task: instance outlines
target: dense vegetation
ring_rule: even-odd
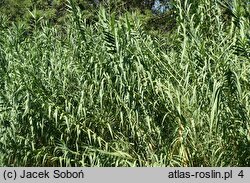
[[[146,15],[136,11],[124,12],[120,15],[106,7],[99,6],[93,22],[86,21],[85,13],[72,0],[67,2],[66,9],[69,13],[58,26],[40,17],[39,12],[31,11],[29,23],[18,20],[10,24],[10,19],[2,15],[0,19],[0,160],[0,166],[201,166],[250,166],[250,19],[250,4],[246,1],[238,1],[220,2],[207,0],[197,1],[174,1],[171,8],[171,30],[154,30],[145,25],[144,19]]]

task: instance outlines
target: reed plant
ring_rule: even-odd
[[[0,22],[0,160],[1,166],[65,166],[112,167],[125,166],[129,167],[140,166],[154,167],[177,166],[250,166],[250,84],[250,37],[249,6],[244,6],[236,0],[229,9],[226,4],[205,0],[198,4],[190,4],[188,0],[183,1],[177,0],[174,7],[176,14],[176,30],[167,36],[155,37],[147,33],[136,13],[127,13],[118,17],[101,7],[98,14],[98,21],[92,24],[85,21],[80,10],[72,1],[68,1],[68,10],[70,14],[61,27],[54,27],[32,12],[33,22],[29,25],[18,22],[8,25],[5,17],[1,17]],[[228,11],[234,14],[225,20],[225,15]]]

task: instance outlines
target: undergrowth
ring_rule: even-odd
[[[113,166],[155,166],[250,166],[250,123],[249,119],[250,109],[250,37],[249,16],[249,6],[244,6],[236,1],[230,7],[225,4],[211,1],[204,1],[191,11],[192,3],[177,1],[175,7],[177,28],[169,35],[156,38],[145,31],[136,13],[127,13],[118,18],[100,8],[98,21],[90,25],[82,17],[79,9],[69,0],[69,10],[71,14],[62,27],[56,29],[32,13],[34,21],[31,25],[13,22],[12,26],[7,25],[5,17],[1,17],[0,28],[0,162],[1,166]],[[225,11],[234,14],[225,20]]]

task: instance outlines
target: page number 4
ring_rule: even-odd
[[[244,176],[243,170],[241,170],[238,174],[239,177],[243,178]]]

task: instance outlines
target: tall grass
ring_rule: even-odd
[[[118,18],[100,8],[98,21],[89,26],[81,16],[81,11],[69,0],[69,10],[71,14],[63,26],[59,28],[52,27],[33,13],[34,20],[31,26],[20,23],[14,23],[9,27],[2,16],[0,24],[0,76],[0,162],[2,166],[153,166],[250,166],[250,123],[249,119],[250,109],[250,68],[249,51],[250,44],[249,19],[243,14],[249,12],[249,7],[234,2],[235,9],[228,9],[236,15],[225,20],[225,4],[205,0],[195,8],[187,2],[177,1],[175,8],[177,19],[176,32],[171,33],[171,37],[154,38],[145,32],[137,15],[128,13]],[[237,14],[237,7],[241,10]]]

